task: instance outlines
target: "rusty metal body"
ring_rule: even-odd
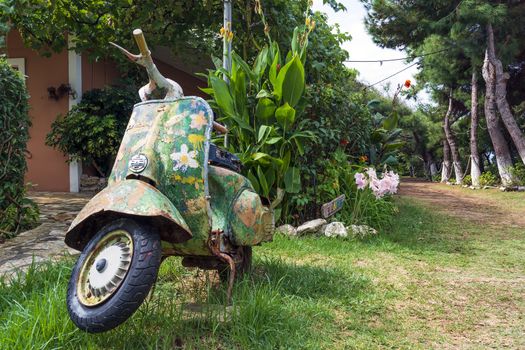
[[[195,264],[205,268],[206,264],[198,265],[201,257],[202,261],[226,253],[234,259],[237,247],[257,245],[272,238],[274,227],[272,210],[263,204],[247,178],[231,170],[208,164],[208,155],[213,119],[213,114],[209,106],[203,99],[196,97],[185,97],[173,100],[155,100],[139,103],[135,106],[119,150],[107,187],[93,198],[78,215],[67,232],[66,244],[80,251],[98,230],[107,223],[124,216],[147,222],[159,232],[162,240],[163,254],[190,257]]]

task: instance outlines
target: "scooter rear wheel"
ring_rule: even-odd
[[[127,218],[118,220],[103,227],[90,241],[86,246],[74,266],[68,287],[67,296],[67,308],[72,321],[78,328],[91,333],[103,332],[114,328],[127,320],[139,307],[145,299],[156,280],[161,260],[161,247],[159,234],[152,229]]]

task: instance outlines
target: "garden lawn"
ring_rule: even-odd
[[[80,332],[69,320],[65,305],[65,294],[72,261],[32,268],[24,278],[20,278],[9,285],[0,284],[0,349],[140,349],[144,348],[233,349],[301,349],[448,348],[525,347],[525,235],[519,227],[501,227],[437,212],[425,202],[407,197],[397,198],[400,211],[389,231],[365,241],[318,238],[291,239],[278,235],[272,243],[255,248],[254,270],[251,276],[241,281],[234,290],[234,308],[228,317],[217,315],[217,307],[210,307],[207,312],[184,312],[182,305],[190,302],[218,304],[224,301],[225,286],[220,284],[213,273],[184,270],[176,258],[169,259],[163,264],[157,286],[152,296],[129,321],[115,330],[102,334],[93,335]],[[497,196],[492,196],[491,201],[498,201]]]

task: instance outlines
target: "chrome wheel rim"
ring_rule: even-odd
[[[77,295],[81,304],[90,307],[96,306],[107,300],[118,288],[125,278],[130,268],[133,254],[133,242],[129,233],[123,230],[116,230],[107,234],[98,242],[93,250],[88,254],[81,268],[77,284]]]

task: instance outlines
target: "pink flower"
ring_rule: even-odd
[[[381,198],[384,195],[381,188],[381,180],[377,179],[377,177],[375,178],[370,180],[370,188],[374,194],[377,199]]]
[[[390,171],[386,173],[385,173],[383,177],[386,182],[387,185],[388,183],[388,188],[387,193],[392,194],[397,193],[397,191],[399,183],[399,175],[393,172],[394,171]]]
[[[356,173],[354,176],[357,187],[360,190],[362,190],[367,187],[368,181],[363,173]]]
[[[377,175],[375,169],[373,168],[368,168],[364,170],[366,171],[366,173],[371,181],[374,179],[377,179]]]

